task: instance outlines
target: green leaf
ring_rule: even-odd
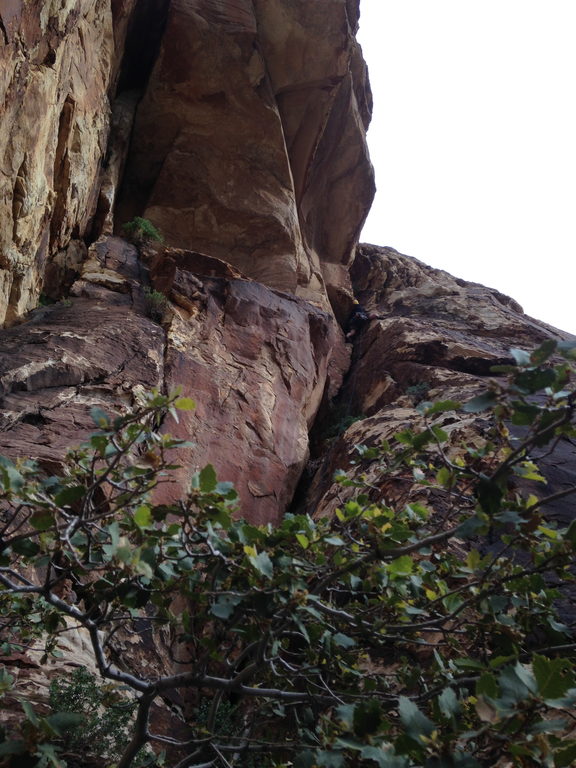
[[[13,462],[6,458],[7,457],[0,456],[0,475],[5,489],[17,491],[21,489],[24,483],[24,479],[21,473],[16,468]]]
[[[517,387],[526,392],[532,394],[551,386],[555,383],[556,377],[554,370],[549,368],[545,369],[540,369],[524,370],[516,376],[514,381]]]
[[[204,493],[211,493],[217,488],[217,478],[215,470],[212,464],[208,464],[199,472],[199,484],[200,490]]]
[[[449,487],[452,483],[453,475],[451,471],[446,467],[441,467],[436,476],[436,482],[440,485],[444,487]]]
[[[356,641],[344,634],[338,632],[333,635],[333,642],[338,646],[344,648],[350,648],[356,646]]]
[[[86,490],[85,486],[69,486],[60,491],[55,497],[54,500],[57,505],[61,507],[72,504],[85,496]]]
[[[534,365],[540,365],[547,361],[554,352],[555,352],[558,345],[557,341],[550,339],[545,341],[535,350],[534,350],[530,356],[530,362]]]
[[[425,715],[419,709],[416,704],[406,697],[400,695],[398,709],[400,717],[408,735],[416,741],[420,741],[420,736],[428,736],[436,729],[436,725]]]
[[[523,675],[518,673],[521,665],[518,664],[514,667],[505,667],[500,674],[498,680],[503,698],[511,699],[515,702],[525,700],[529,695],[531,686],[527,685]]]
[[[221,481],[216,484],[215,493],[221,496],[225,497],[230,500],[236,499],[238,495],[236,491],[232,482],[228,481]]]
[[[246,552],[252,565],[262,574],[268,578],[272,578],[273,574],[273,565],[268,553],[264,551],[257,554],[253,554],[257,551],[252,547],[244,547]],[[246,551],[251,549],[251,552]]]
[[[539,407],[524,403],[518,402],[514,404],[514,409],[511,416],[511,421],[514,425],[521,426],[529,425],[533,424],[539,414],[541,409]]]
[[[530,733],[551,733],[566,730],[569,721],[565,718],[557,718],[555,719],[545,719],[532,725],[529,729]]]
[[[399,576],[406,576],[412,573],[414,565],[412,558],[408,555],[403,555],[387,564],[386,568],[392,575]]]
[[[215,603],[211,606],[210,611],[213,615],[225,620],[229,619],[232,615],[236,607],[241,601],[240,597],[229,595],[221,595]]]
[[[572,664],[567,659],[559,658],[549,659],[536,653],[533,658],[532,665],[538,688],[538,692],[544,699],[554,699],[562,697],[575,683]]]
[[[493,407],[497,402],[497,398],[496,393],[492,391],[488,391],[468,401],[462,406],[462,410],[467,413],[477,413]]]
[[[313,765],[325,768],[346,768],[346,760],[345,756],[342,752],[328,751],[318,751],[316,753],[315,763]]]
[[[25,742],[21,740],[11,740],[0,743],[0,757],[12,755],[21,755],[26,753],[27,751]]]
[[[438,442],[438,443],[442,444],[448,441],[449,437],[447,432],[438,426],[435,425],[431,427],[431,431]]]
[[[497,514],[500,510],[503,493],[498,484],[486,478],[482,480],[478,483],[476,491],[479,502],[484,512],[491,517]]]
[[[140,505],[136,510],[134,514],[134,521],[139,528],[143,529],[152,527],[153,522],[152,513],[150,508],[146,505]]]
[[[367,746],[362,749],[361,757],[366,760],[372,760],[376,762],[380,768],[407,768],[409,764],[406,758],[394,754],[392,748],[386,749],[383,747]]]
[[[54,521],[53,514],[48,511],[41,511],[34,514],[30,519],[30,523],[36,530],[41,531],[45,531],[49,529],[54,525]]]
[[[315,758],[315,754],[310,748],[309,750],[305,750],[297,755],[294,760],[294,768],[314,768],[316,762]]]
[[[55,768],[62,768],[63,763],[59,756],[62,747],[45,742],[37,745],[36,750],[36,756],[39,756],[38,766],[47,766],[50,764]]]
[[[432,404],[426,411],[426,415],[431,415],[448,411],[459,410],[461,405],[458,401],[452,400],[445,400],[443,401],[438,401]]]
[[[295,536],[297,540],[303,549],[307,549],[310,543],[309,540],[306,535],[305,535],[301,533],[296,533]]]
[[[12,544],[12,548],[15,553],[27,557],[35,557],[40,551],[40,547],[36,541],[29,538],[16,541]]]
[[[361,737],[376,733],[380,729],[383,718],[383,712],[380,704],[375,698],[367,701],[363,701],[356,705],[354,709],[353,724],[354,733]]]
[[[438,698],[438,704],[440,711],[445,717],[449,718],[455,715],[459,712],[460,707],[458,699],[453,689],[451,688],[445,688]]]
[[[193,411],[196,407],[195,401],[193,399],[186,397],[180,397],[174,401],[174,407],[179,410],[186,411]]]
[[[93,407],[90,411],[90,415],[96,425],[101,428],[106,428],[110,426],[110,416],[106,412],[101,409],[97,407]]]
[[[527,366],[531,364],[531,357],[529,353],[523,350],[515,348],[511,348],[510,352],[515,361],[518,366]]]
[[[79,713],[73,712],[58,712],[46,718],[48,724],[57,734],[61,736],[65,735],[65,732],[82,724],[85,720],[85,716]]]
[[[565,533],[565,537],[571,544],[576,545],[576,519],[573,519],[570,523]]]
[[[497,698],[498,694],[498,686],[495,678],[493,674],[485,671],[476,682],[475,693],[477,697],[484,696],[491,698]]]
[[[20,703],[21,705],[27,720],[35,727],[39,727],[40,721],[32,706],[30,702],[25,700],[21,700]]]
[[[568,768],[576,764],[576,741],[573,741],[569,744],[563,744],[561,749],[557,751],[554,757],[554,762],[555,768]]]

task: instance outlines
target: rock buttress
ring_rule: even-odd
[[[327,305],[327,291],[336,306],[341,291],[349,288],[347,269],[373,194],[373,178],[364,137],[372,106],[366,71],[356,39],[357,4],[333,0],[294,3],[281,0],[227,2],[223,0],[173,0],[160,53],[137,116],[124,184],[117,211],[117,226],[137,215],[146,215],[161,229],[170,245],[192,249],[231,262],[246,275],[267,285]]]

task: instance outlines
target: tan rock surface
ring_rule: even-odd
[[[0,323],[21,315],[36,305],[47,260],[86,232],[95,207],[100,168],[106,148],[109,118],[109,91],[116,76],[128,16],[135,0],[116,0],[112,5],[110,0],[64,0],[60,2],[11,0],[0,4],[2,46],[0,50],[0,101],[4,106],[0,114]]]

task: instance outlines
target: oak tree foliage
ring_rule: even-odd
[[[468,402],[419,403],[425,427],[401,432],[380,445],[358,446],[354,474],[336,473],[348,497],[331,517],[288,514],[278,527],[253,525],[241,519],[236,491],[208,465],[195,475],[188,493],[175,505],[156,504],[153,492],[175,469],[171,455],[180,442],[159,430],[166,413],[194,407],[190,399],[153,393],[129,415],[113,417],[95,409],[96,431],[85,445],[69,452],[58,476],[45,477],[33,462],[0,459],[0,654],[28,653],[41,663],[62,653],[61,638],[80,627],[90,642],[95,667],[113,702],[128,696],[132,709],[108,763],[123,768],[145,763],[183,768],[258,766],[397,768],[482,768],[490,766],[570,766],[576,763],[576,646],[570,600],[576,537],[576,520],[564,528],[546,518],[549,504],[576,491],[572,486],[551,493],[537,463],[575,437],[574,346],[548,341],[532,353],[513,349],[514,365],[499,367],[485,392]],[[39,711],[21,695],[7,666],[0,673],[1,706],[21,707],[20,728],[0,730],[0,766],[73,766],[78,764],[78,734],[89,720],[85,704],[69,711]],[[121,651],[123,637],[137,638],[148,632],[174,661],[167,673],[138,671]],[[409,483],[422,490],[422,500],[397,508],[387,506],[362,477],[363,467],[377,468],[392,483]],[[488,423],[482,444],[457,445],[445,425],[446,417],[484,412]],[[175,692],[183,702],[176,730],[158,730],[156,713]]]

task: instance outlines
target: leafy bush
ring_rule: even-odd
[[[415,404],[417,404],[425,400],[429,392],[431,385],[427,382],[419,382],[406,388],[406,394],[413,399]]]
[[[65,616],[88,631],[101,677],[132,689],[137,697],[137,725],[123,747],[117,768],[128,768],[146,742],[157,748],[178,742],[171,733],[153,733],[149,723],[152,704],[170,690],[195,693],[177,766],[248,766],[424,768],[561,767],[576,763],[576,742],[571,725],[576,704],[573,628],[570,617],[558,614],[566,585],[573,581],[576,521],[563,528],[545,519],[546,505],[576,490],[573,486],[549,494],[536,466],[538,458],[575,436],[574,348],[549,342],[531,354],[514,349],[517,365],[497,369],[509,378],[492,382],[487,392],[462,405],[452,401],[419,405],[426,423],[422,430],[404,430],[378,447],[358,446],[358,470],[377,463],[390,482],[420,488],[422,496],[394,509],[371,497],[361,478],[337,473],[342,486],[357,493],[328,519],[289,514],[278,527],[255,526],[237,518],[237,495],[229,483],[219,482],[210,464],[195,476],[189,493],[175,506],[155,505],[149,494],[171,472],[170,451],[179,442],[157,431],[164,412],[193,407],[189,399],[152,394],[145,405],[126,417],[112,418],[97,410],[93,415],[99,429],[85,446],[69,453],[62,477],[43,478],[32,463],[0,460],[2,523],[0,615],[4,651],[21,648],[43,635],[47,654],[58,653],[58,635],[66,630]],[[143,625],[168,629],[179,671],[168,675],[131,673],[129,658],[116,667],[118,631],[140,631]],[[494,423],[481,447],[453,444],[442,423],[459,411],[478,413],[491,409]],[[25,735],[0,742],[0,755],[33,754]],[[33,749],[63,750],[62,730],[46,731]],[[66,579],[75,585],[76,603],[58,596]],[[10,677],[0,678],[0,691],[10,694]],[[508,424],[519,426],[521,438],[511,436]],[[549,362],[556,352],[565,356],[560,362]]]
[[[83,667],[79,667],[68,677],[61,677],[51,681],[49,702],[52,713],[71,712],[80,715],[82,720],[63,729],[63,749],[85,756],[92,756],[110,761],[118,758],[129,731],[134,727],[134,715],[137,704],[134,698],[129,699],[118,686],[99,684],[96,678]]]
[[[148,219],[140,217],[136,217],[129,222],[125,223],[122,227],[123,232],[126,238],[137,245],[142,245],[151,242],[163,242],[163,237],[160,232]]]
[[[147,316],[151,318],[154,322],[161,323],[164,318],[168,305],[168,298],[162,293],[147,287],[144,290],[145,311]]]

